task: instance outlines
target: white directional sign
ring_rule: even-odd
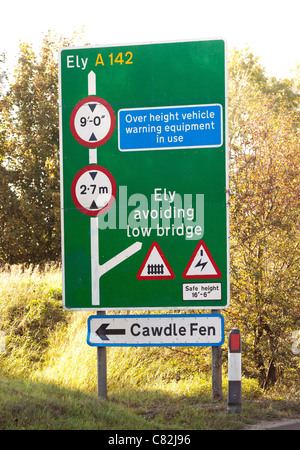
[[[88,320],[88,328],[87,343],[91,346],[201,346],[219,346],[223,344],[224,340],[224,318],[219,314],[188,314],[180,315],[168,314],[166,315],[111,315],[99,316],[101,315],[90,316]]]

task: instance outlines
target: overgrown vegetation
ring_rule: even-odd
[[[300,414],[300,400],[299,377],[286,386],[282,383],[267,392],[260,388],[257,380],[243,376],[243,412],[239,417],[228,415],[226,409],[227,383],[227,347],[223,345],[223,389],[224,401],[219,404],[211,404],[211,369],[210,348],[118,348],[108,348],[108,401],[100,400],[96,397],[97,384],[96,361],[96,350],[86,344],[87,320],[89,313],[63,311],[61,299],[61,271],[59,265],[49,265],[45,267],[22,265],[2,268],[0,275],[0,328],[2,335],[0,358],[0,428],[5,429],[212,429],[237,429],[261,419],[289,418]],[[247,368],[247,351],[243,355],[243,363]]]
[[[42,364],[45,353],[49,346],[50,337],[57,327],[66,324],[67,318],[61,306],[61,272],[59,266],[51,265],[44,267],[28,265],[18,266],[5,266],[2,270],[0,276],[0,328],[5,338],[5,353],[0,361],[3,372],[8,373],[22,374],[26,375]]]
[[[238,414],[227,414],[225,402],[212,404],[209,397],[203,392],[201,383],[193,392],[184,390],[180,392],[158,388],[121,389],[112,393],[108,400],[101,400],[95,396],[82,391],[60,387],[47,383],[7,379],[0,378],[0,429],[7,429],[18,430],[22,429],[57,430],[61,429],[80,430],[207,430],[228,430],[239,429],[261,420],[275,420],[292,418],[300,414],[299,405],[292,401],[249,400],[245,400],[242,413]]]
[[[0,273],[0,329],[3,333],[5,344],[5,352],[0,355],[0,371],[4,374],[25,377],[34,381],[52,382],[73,389],[79,389],[95,394],[97,381],[96,366],[96,353],[94,348],[87,345],[86,341],[88,312],[68,312],[63,310],[61,299],[61,266],[53,264],[45,267],[35,266],[5,266]],[[188,347],[182,348],[129,348],[108,348],[108,382],[110,391],[123,387],[139,388],[149,386],[156,387],[169,386],[174,392],[186,390],[190,392],[197,391],[201,385],[204,393],[210,395],[211,354],[209,348]],[[254,377],[249,377],[248,369],[251,359],[246,347],[243,356],[243,366],[245,370],[244,391],[255,397],[263,393]],[[287,371],[288,376],[278,384],[282,393],[285,388],[294,394],[299,388],[299,374]],[[224,380],[227,373],[227,349],[226,344],[222,347]],[[282,348],[294,362],[296,368],[298,354],[294,356],[290,349]],[[231,326],[226,323],[227,336]],[[247,340],[247,336],[243,336],[243,340]]]
[[[274,79],[268,80],[254,55],[234,51],[230,65],[230,187],[231,257],[231,305],[227,315],[228,320],[240,328],[244,337],[244,349],[247,353],[244,369],[248,375],[257,377],[261,387],[266,388],[284,380],[287,385],[290,377],[293,384],[299,369],[299,360],[290,353],[292,332],[300,327],[300,292],[299,273],[300,251],[299,245],[300,181],[299,98],[299,80],[282,80],[280,84]]]

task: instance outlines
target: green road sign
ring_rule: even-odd
[[[64,292],[64,308],[79,310],[112,309],[185,309],[226,308],[229,303],[229,264],[227,186],[227,121],[226,46],[223,40],[205,40],[201,41],[105,47],[66,48],[60,51],[60,122],[61,156],[62,232]]]

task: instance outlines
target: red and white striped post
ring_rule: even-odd
[[[228,397],[227,408],[228,412],[240,412],[242,408],[242,398],[241,375],[241,332],[237,329],[232,329],[229,334],[228,355]]]

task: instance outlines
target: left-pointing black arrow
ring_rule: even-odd
[[[125,335],[126,331],[125,329],[107,329],[107,327],[111,324],[107,323],[103,323],[96,331],[96,333],[100,338],[102,340],[108,340],[110,339],[106,336],[109,335]]]

